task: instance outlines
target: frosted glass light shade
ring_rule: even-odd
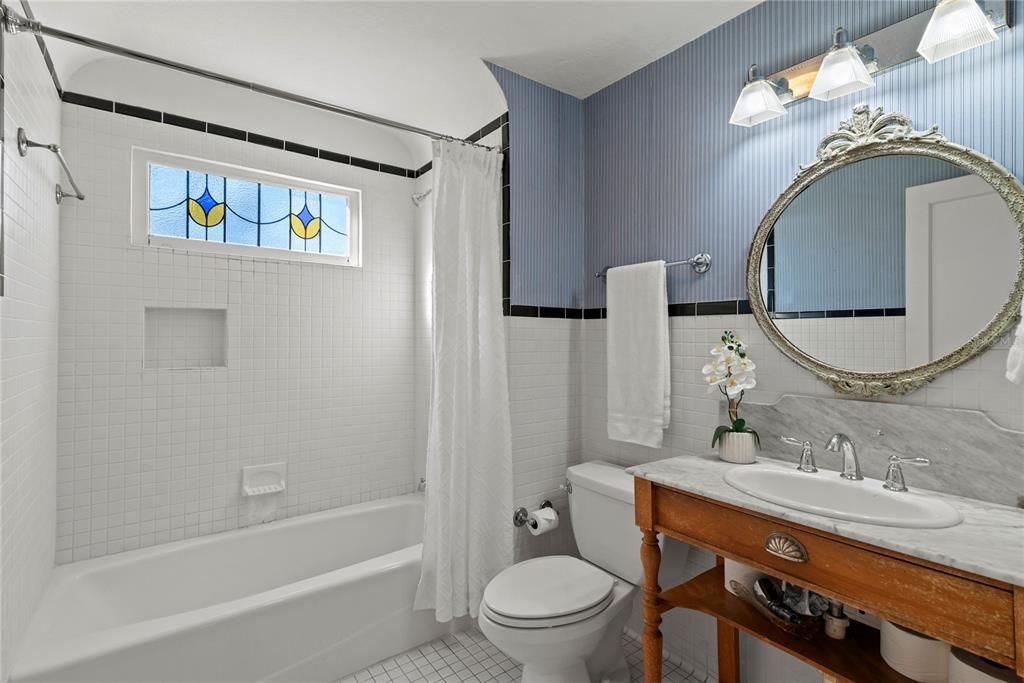
[[[774,87],[765,80],[756,80],[745,85],[739,96],[729,121],[730,124],[746,127],[751,127],[787,113]]]
[[[811,98],[823,101],[827,101],[874,86],[874,81],[857,49],[851,45],[843,47],[835,47],[828,52],[823,60],[809,94]]]
[[[937,5],[927,25],[917,50],[930,64],[971,49],[997,40],[997,35],[990,20],[975,0],[940,0]]]

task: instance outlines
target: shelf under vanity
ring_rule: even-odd
[[[934,494],[960,510],[964,523],[944,529],[908,529],[837,520],[768,503],[730,487],[722,477],[733,466],[712,456],[685,456],[634,467],[636,516],[645,538],[641,553],[645,568],[645,653],[647,682],[661,680],[657,665],[661,656],[660,614],[675,608],[695,609],[717,619],[720,683],[740,681],[738,636],[741,631],[777,647],[839,681],[868,682],[911,681],[886,665],[880,654],[877,630],[852,622],[845,640],[831,640],[822,633],[805,640],[780,628],[756,608],[725,589],[723,558],[727,558],[805,587],[837,601],[946,642],[1024,673],[1024,511],[970,499]],[[660,562],[659,533],[716,554],[718,566],[678,586],[662,589],[656,585]],[[794,560],[766,549],[767,539],[780,536],[796,543],[801,551]],[[793,468],[791,464],[763,459],[764,465]]]

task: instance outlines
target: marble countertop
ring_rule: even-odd
[[[733,488],[723,478],[726,471],[734,467],[765,467],[793,469],[792,463],[761,457],[756,465],[736,465],[719,460],[715,454],[681,456],[635,466],[626,471],[634,476],[672,488],[791,522],[993,579],[1024,586],[1024,510],[936,492],[928,493],[946,501],[962,513],[964,522],[956,526],[943,529],[898,528],[833,519],[766,502]]]

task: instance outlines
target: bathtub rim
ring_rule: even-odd
[[[186,611],[116,626],[85,634],[72,640],[39,637],[36,619],[52,606],[53,597],[61,586],[105,569],[130,564],[141,556],[161,558],[184,547],[203,546],[216,541],[223,534],[217,533],[68,564],[55,569],[19,649],[12,661],[10,676],[12,681],[109,655],[128,646],[147,644],[201,625],[221,623],[242,614],[267,609],[281,603],[388,572],[398,571],[421,560],[422,542],[411,545],[346,566],[252,594]],[[423,493],[411,493],[288,518],[275,522],[231,531],[254,536],[272,524],[279,529],[323,519],[350,516],[392,506],[396,503],[423,506]]]

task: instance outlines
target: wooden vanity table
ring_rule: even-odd
[[[992,518],[985,507],[964,499],[964,524],[952,529],[893,529],[841,522],[781,508],[734,491],[720,477],[730,465],[696,455],[634,467],[636,520],[643,533],[641,556],[644,568],[644,679],[649,683],[661,681],[662,643],[661,614],[676,607],[701,611],[717,619],[719,681],[723,683],[739,683],[739,635],[741,631],[781,649],[840,681],[864,683],[907,682],[911,680],[891,669],[880,657],[878,631],[852,621],[845,640],[833,640],[821,633],[811,640],[803,640],[778,628],[757,609],[724,589],[723,558],[728,558],[811,589],[823,595],[991,659],[1024,674],[1024,588],[1013,572],[1024,572],[1024,514],[998,505]],[[661,557],[659,533],[716,554],[717,566],[680,585],[663,589],[657,584]],[[949,563],[923,559],[919,555],[945,553],[948,546],[962,546],[968,534],[984,534],[991,525],[992,541],[1004,547],[990,549],[999,558],[987,560],[1006,567],[1007,575],[999,579],[958,568],[953,554]],[[917,537],[925,550],[914,555],[887,547],[911,542]],[[976,549],[964,546],[963,553],[974,553]],[[986,544],[977,538],[979,551]],[[869,535],[874,528],[878,543]]]

